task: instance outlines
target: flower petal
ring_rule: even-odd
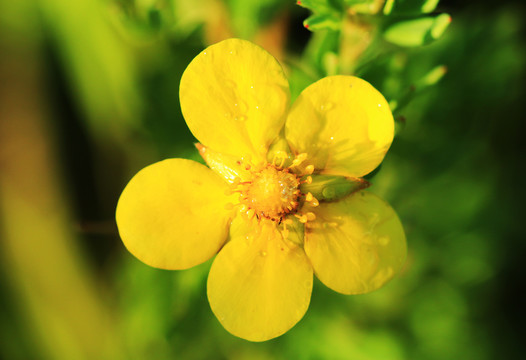
[[[212,170],[222,177],[226,181],[233,184],[237,177],[241,181],[248,180],[251,176],[250,172],[247,170],[246,165],[241,162],[238,158],[228,155],[222,153],[216,152],[209,148],[197,143],[195,145],[203,159],[210,169]]]
[[[135,175],[128,184],[121,195],[117,206],[116,217],[120,235],[127,249],[140,260],[151,266],[166,269],[182,269],[189,268],[210,259],[222,246],[228,234],[229,213],[224,209],[229,197],[225,196],[226,183],[220,177],[205,166],[191,160],[179,159],[168,159],[148,166]]]
[[[180,92],[181,109],[188,126],[196,138],[206,146],[218,152],[246,158],[250,156],[252,161],[262,161],[271,142],[277,136],[283,125],[290,97],[288,83],[281,67],[277,60],[264,50],[250,42],[238,39],[229,39],[208,47],[189,64],[181,79]]]
[[[366,81],[352,76],[331,76],[322,79],[306,88],[300,95],[293,105],[286,122],[285,129],[285,135],[292,149],[296,154],[307,153],[309,161],[324,174],[341,175],[355,177],[361,177],[372,171],[380,164],[392,142],[394,134],[394,120],[388,104],[383,96]]]
[[[220,252],[214,261],[208,279],[208,297],[212,310],[223,326],[234,335],[252,341],[264,341],[278,336],[286,332],[302,318],[309,305],[313,279],[312,268],[303,250],[295,244],[282,238],[274,223],[264,220],[260,223],[249,223],[238,216],[232,224],[231,239]]]
[[[334,290],[346,294],[355,294],[366,293],[379,288],[392,278],[400,269],[405,261],[406,253],[406,243],[403,228],[394,210],[386,203],[376,196],[363,190],[337,202],[327,203],[321,203],[318,209],[316,221],[307,225],[304,248],[311,262],[317,276],[325,285]]]

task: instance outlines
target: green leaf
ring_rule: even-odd
[[[451,20],[450,15],[444,13],[434,17],[425,17],[412,20],[408,20],[396,23],[388,28],[384,33],[384,38],[393,44],[405,47],[414,47],[428,44],[440,38],[450,24]]]
[[[383,11],[385,15],[416,15],[425,14],[433,12],[436,8],[440,0],[387,0]]]
[[[304,27],[312,31],[320,30],[325,29],[335,30],[336,31],[340,29],[341,24],[341,20],[337,15],[333,14],[316,14],[311,16],[304,21]]]
[[[343,9],[343,4],[338,0],[298,0],[297,3],[298,5],[309,9],[315,13],[322,13],[341,12]]]
[[[382,8],[384,0],[344,0],[345,5],[353,12],[361,14],[375,14],[379,12]]]

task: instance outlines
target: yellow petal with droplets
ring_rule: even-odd
[[[331,76],[322,79],[311,85],[302,92],[293,105],[289,114],[285,127],[285,135],[292,149],[296,154],[308,153],[308,161],[325,174],[341,175],[353,177],[361,177],[372,171],[380,164],[392,142],[394,134],[394,122],[392,114],[385,99],[374,87],[364,80],[350,76]]]
[[[248,41],[237,39],[229,39],[208,47],[189,64],[181,79],[180,92],[181,109],[188,126],[196,138],[204,145],[218,152],[248,158],[255,162],[264,161],[269,146],[283,126],[290,97],[288,84],[281,67],[277,60],[264,50]]]
[[[361,191],[337,202],[321,203],[316,211],[317,219],[307,224],[304,248],[311,262],[317,276],[325,285],[334,290],[346,294],[357,294],[366,293],[379,288],[392,278],[400,269],[405,261],[406,253],[406,241],[402,226],[394,210],[385,202],[376,196],[366,191]]]
[[[179,159],[168,159],[148,166],[135,175],[125,188],[118,202],[116,213],[116,219],[120,235],[127,249],[140,260],[151,266],[166,269],[182,269],[189,268],[210,259],[222,246],[228,234],[229,212],[224,208],[229,199],[225,194],[227,185],[220,177],[205,166],[191,160]]]
[[[303,250],[295,244],[282,238],[274,223],[263,219],[259,225],[257,221],[249,223],[239,216],[232,224],[231,239],[224,247],[213,262],[208,279],[208,297],[212,310],[223,326],[234,335],[252,341],[264,341],[278,336],[286,332],[302,318],[309,305],[313,279],[312,268]]]

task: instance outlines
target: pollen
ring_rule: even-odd
[[[249,175],[245,174],[244,178],[236,177],[225,192],[228,196],[238,192],[238,202],[234,204],[228,203],[225,209],[230,210],[236,208],[249,219],[256,218],[260,220],[266,219],[276,222],[283,227],[282,232],[285,239],[288,233],[287,227],[291,222],[289,215],[304,223],[315,220],[316,216],[311,210],[319,205],[319,201],[310,193],[302,193],[299,186],[304,183],[311,183],[312,179],[311,175],[315,171],[314,166],[305,164],[308,157],[306,153],[296,154],[289,167],[282,167],[289,155],[285,153],[281,154],[277,151],[273,163],[251,164],[244,160],[237,161],[238,165],[246,169]]]
[[[295,211],[299,204],[298,200],[301,193],[299,189],[300,181],[297,176],[289,171],[289,169],[283,169],[267,164],[263,169],[252,173],[253,178],[243,186],[240,196],[241,202],[254,211],[255,215],[277,221],[281,220],[283,216]]]

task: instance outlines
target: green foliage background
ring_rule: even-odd
[[[0,359],[19,359],[515,359],[523,354],[525,236],[523,228],[523,109],[525,90],[524,6],[518,1],[505,3],[408,0],[382,1],[358,0],[306,0],[299,6],[290,1],[254,0],[28,0],[0,4]],[[264,343],[252,343],[233,337],[216,321],[206,301],[206,278],[210,262],[187,271],[172,272],[153,269],[137,261],[122,245],[113,220],[116,201],[129,178],[144,166],[167,157],[198,158],[178,104],[178,82],[187,64],[206,46],[227,37],[239,37],[258,42],[281,60],[290,79],[293,96],[321,77],[338,73],[359,75],[369,81],[387,97],[397,120],[397,136],[381,168],[371,176],[372,188],[395,207],[407,232],[409,255],[404,271],[385,287],[369,295],[345,296],[332,292],[316,281],[309,311],[303,320],[284,336]]]

